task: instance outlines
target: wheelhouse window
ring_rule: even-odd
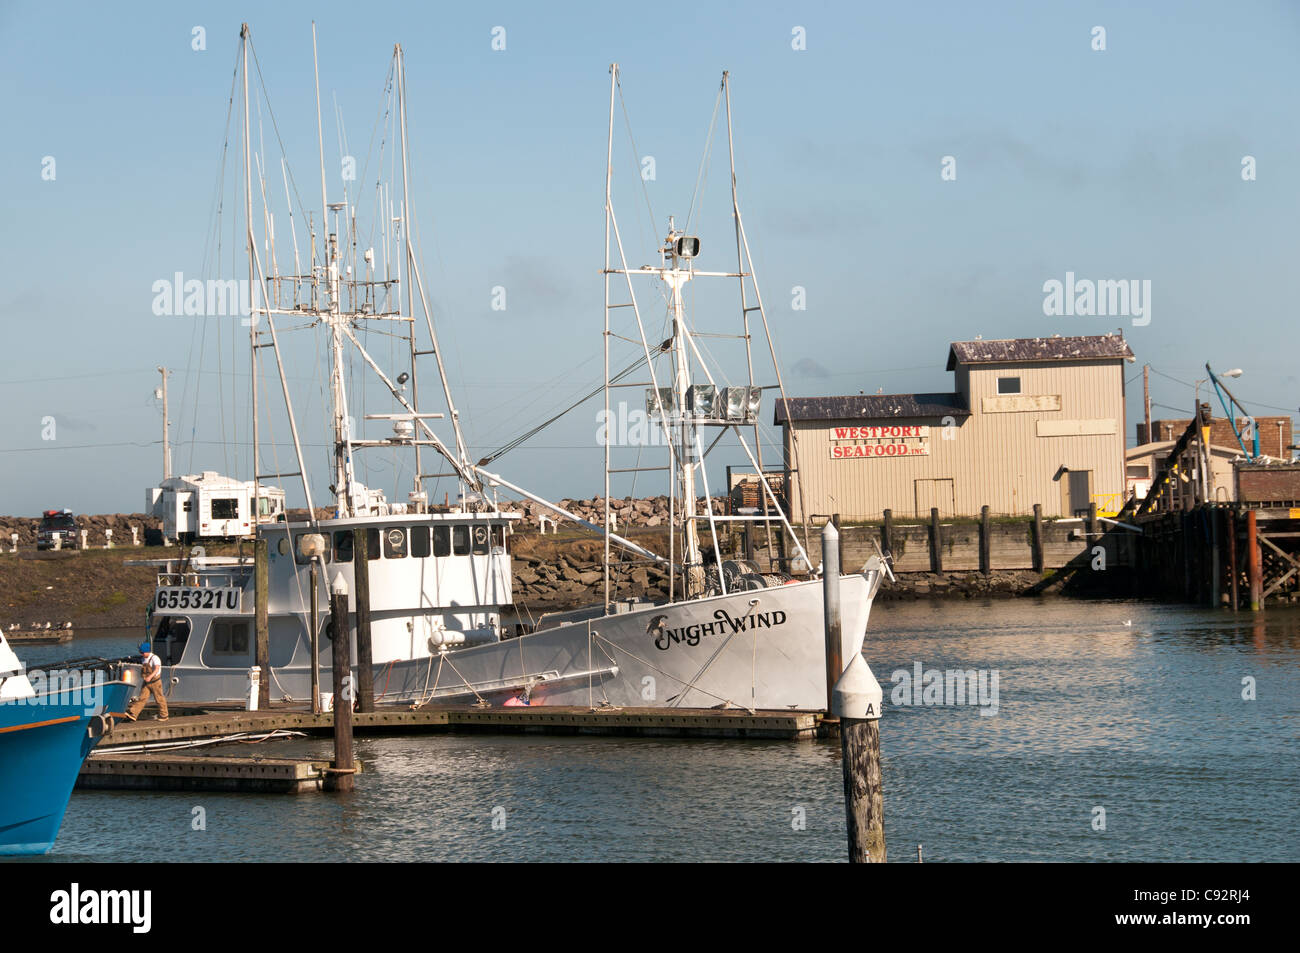
[[[406,529],[399,527],[391,527],[383,531],[383,553],[385,559],[405,558],[408,554],[408,539]]]
[[[437,557],[445,557],[451,555],[451,531],[449,527],[444,525],[440,525],[432,528],[433,550],[433,555]]]
[[[211,515],[213,519],[238,519],[238,504],[239,502],[237,498],[213,498],[211,505]]]
[[[1021,394],[1021,377],[999,377],[997,380],[997,393],[1000,395],[1017,395]]]
[[[411,556],[415,558],[424,558],[430,556],[430,532],[428,526],[414,526],[409,529],[409,544]]]
[[[454,555],[467,555],[470,551],[470,526],[463,525],[456,525],[452,527],[452,547]]]
[[[218,620],[213,622],[213,653],[223,655],[247,655],[249,648],[249,630],[247,621]]]
[[[334,557],[336,562],[352,562],[354,554],[353,533],[349,530],[343,530],[334,532]]]
[[[472,545],[472,551],[474,555],[487,555],[489,552],[489,527],[484,524],[476,524],[471,527]]]
[[[506,526],[503,524],[493,524],[491,528],[491,534],[492,548],[493,552],[502,555],[506,554]]]
[[[374,529],[366,528],[361,531],[365,537],[366,541],[367,556],[369,560],[373,561],[381,558],[381,542],[379,532]]]

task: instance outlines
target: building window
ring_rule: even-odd
[[[997,393],[1000,395],[1017,395],[1021,393],[1021,379],[1018,377],[999,377],[997,380]]]
[[[1127,467],[1127,475],[1129,478],[1146,479],[1150,477],[1149,466],[1145,465],[1129,464]]]

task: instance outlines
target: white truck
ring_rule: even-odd
[[[212,470],[200,474],[171,477],[146,491],[146,513],[160,520],[165,543],[175,540],[187,543],[202,539],[231,540],[252,535],[254,522],[275,522],[285,519],[285,494],[283,489],[265,484],[259,486],[257,500],[254,504],[252,482],[223,477]]]

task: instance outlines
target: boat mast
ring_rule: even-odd
[[[685,258],[685,268],[677,240],[685,234],[676,229],[670,216],[668,237],[661,252],[664,267],[660,275],[670,289],[670,305],[672,313],[672,329],[675,405],[680,408],[679,429],[678,477],[683,499],[682,519],[684,543],[683,551],[685,598],[694,598],[703,592],[704,575],[702,566],[696,517],[695,469],[698,462],[693,408],[688,406],[687,400],[691,387],[690,366],[682,296],[683,285],[692,279],[691,258]]]
[[[248,83],[248,48],[250,40],[249,26],[246,22],[241,25],[244,120],[245,200],[249,278],[249,315],[252,430],[252,474],[253,490],[250,501],[253,511],[249,518],[256,536],[257,519],[256,514],[260,493],[258,473],[259,447],[258,397],[257,376],[257,345],[256,281],[254,257],[256,253],[252,217],[250,122]]]
[[[162,377],[161,396],[163,412],[163,445],[164,467],[164,480],[170,479],[172,475],[171,466],[171,455],[169,433],[170,426],[167,381],[169,374],[168,370],[163,366],[158,366],[157,369]]]

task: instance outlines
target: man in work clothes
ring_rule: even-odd
[[[143,685],[141,692],[131,704],[126,713],[126,717],[134,722],[147,703],[148,697],[151,693],[158,703],[160,711],[158,720],[163,721],[169,718],[168,704],[162,689],[161,660],[151,652],[151,643],[145,642],[139,646],[143,656],[143,665],[142,669]]]

